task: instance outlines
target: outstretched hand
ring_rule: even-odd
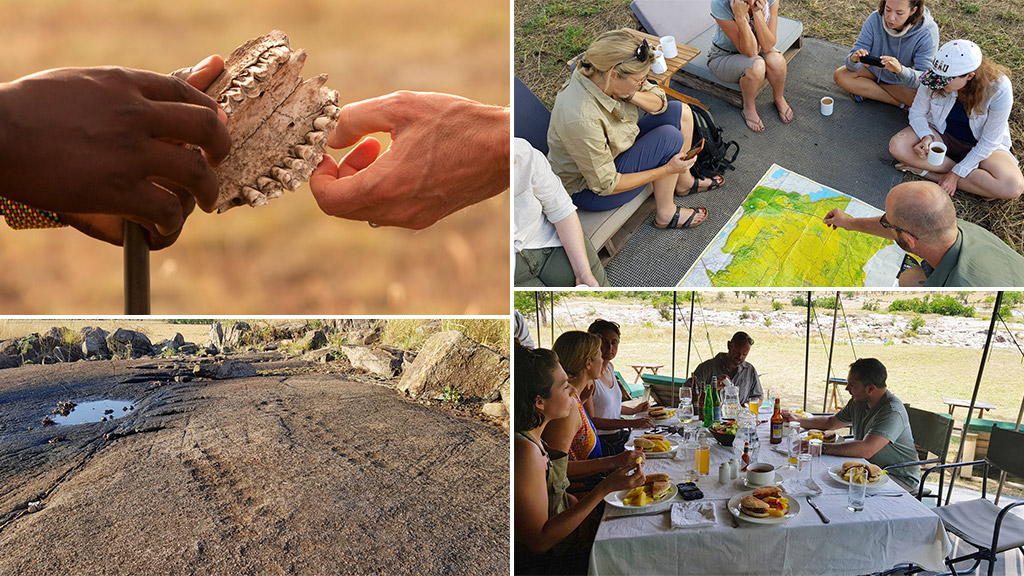
[[[215,207],[218,185],[212,166],[224,160],[231,146],[219,105],[193,86],[209,84],[223,69],[223,60],[216,56],[203,62],[205,66],[171,75],[116,67],[50,69],[0,86],[0,115],[4,120],[6,137],[0,140],[0,163],[7,177],[1,195],[39,209],[68,214],[68,221],[94,236],[120,244],[118,218],[95,214],[122,216],[141,223],[161,238],[153,240],[155,248],[172,242],[195,203],[208,212]]]
[[[850,225],[851,217],[846,214],[841,208],[834,208],[827,213],[823,220],[824,225],[834,228],[850,229]]]
[[[346,105],[341,110],[338,123],[328,139],[328,146],[337,149],[351,146],[370,133],[389,132],[392,142],[382,155],[380,142],[373,139],[363,140],[338,163],[326,154],[310,178],[310,187],[321,209],[329,215],[381,225],[423,229],[456,211],[495,195],[509,188],[509,109],[501,107],[488,106],[454,95],[400,91],[385,96]]]

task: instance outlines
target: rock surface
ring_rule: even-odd
[[[88,359],[106,359],[110,358],[111,354],[106,341],[109,335],[107,331],[97,327],[87,327],[80,330],[83,337],[81,348],[83,356]]]
[[[394,349],[372,346],[343,346],[339,347],[354,368],[361,369],[385,378],[393,378],[400,374],[402,367],[403,352]]]
[[[446,387],[452,387],[464,398],[477,398],[487,401],[500,400],[502,385],[507,388],[509,379],[509,360],[494,350],[480,344],[459,332],[447,331],[435,334],[424,344],[411,368],[403,376],[397,389],[414,398],[433,398],[439,396]]]
[[[108,349],[112,352],[133,358],[137,358],[153,354],[153,347],[148,337],[140,332],[120,328],[106,338],[106,342]]]

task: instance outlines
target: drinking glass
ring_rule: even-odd
[[[689,398],[684,398],[680,400],[677,416],[681,424],[692,421],[694,414],[694,408]]]
[[[758,415],[762,400],[759,396],[755,398],[751,398],[748,403],[748,407],[751,414],[755,416]]]
[[[865,469],[860,467],[851,469],[849,478],[848,501],[848,509],[854,512],[858,512],[863,510],[866,497],[867,473]]]
[[[808,453],[800,453],[797,457],[797,467],[800,474],[806,476],[806,478],[813,478],[813,461],[811,455]],[[804,474],[805,470],[807,474]]]
[[[695,466],[701,476],[705,476],[709,474],[710,470],[710,446],[702,445],[698,445],[695,451]]]

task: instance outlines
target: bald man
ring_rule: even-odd
[[[853,218],[840,209],[832,209],[823,220],[826,225],[866,233],[893,240],[903,249],[922,258],[922,264],[909,269],[899,276],[899,285],[906,287],[1010,287],[1024,285],[1024,258],[1004,242],[984,228],[957,218],[950,198],[937,183],[922,181],[902,183],[891,189],[885,201],[886,213],[880,218]]]

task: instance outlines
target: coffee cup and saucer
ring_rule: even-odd
[[[745,476],[740,477],[737,482],[748,488],[756,488],[771,485],[779,486],[783,481],[782,476],[778,473],[773,465],[761,462],[762,463],[753,463],[749,465]]]

